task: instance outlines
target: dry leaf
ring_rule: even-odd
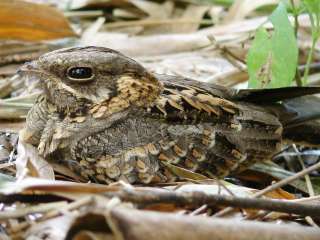
[[[175,7],[175,4],[171,1],[165,1],[164,3],[160,4],[151,1],[135,0],[130,0],[131,3],[140,10],[148,16],[148,17],[142,20],[138,21],[136,27],[140,27],[139,33],[142,35],[148,35],[166,33],[171,33],[172,24],[161,24],[165,21],[172,19]],[[131,23],[133,22],[122,22],[125,24]],[[128,26],[127,29],[132,27]]]
[[[60,240],[65,239],[66,234],[71,224],[74,219],[74,216],[70,214],[67,214],[62,216],[42,222],[41,223],[32,225],[32,227],[26,231],[24,235],[24,239],[37,239],[56,240]]]
[[[88,45],[101,46],[111,48],[119,51],[123,53],[132,57],[141,56],[147,56],[174,53],[193,50],[202,48],[211,44],[210,40],[206,36],[202,36],[191,34],[173,34],[169,35],[163,34],[164,35],[142,36],[138,36],[130,37],[126,34],[101,32],[96,34],[94,38],[86,38],[81,40],[81,45]]]
[[[198,30],[199,26],[200,26],[200,22],[205,14],[210,8],[209,6],[195,5],[189,5],[186,9],[181,18],[182,19],[187,20],[191,20],[198,21],[198,23],[194,23],[178,24],[177,27],[181,33],[193,32],[197,30]]]
[[[279,3],[279,0],[265,0],[263,1],[259,0],[236,0],[231,7],[226,16],[224,20],[224,23],[237,22],[243,19],[247,16],[253,11],[261,7],[266,5],[277,4]]]
[[[118,7],[128,7],[133,5],[127,0],[77,0],[75,1],[69,1],[69,5],[70,9],[90,8],[99,8]]]
[[[225,188],[221,187],[218,183],[212,184],[185,184],[180,187],[175,191],[180,192],[203,192],[207,194],[219,194],[230,195],[231,191],[234,195],[234,196],[241,197],[251,197],[255,192],[255,190],[246,187],[240,186],[225,182],[221,180],[222,182],[225,186],[230,192],[227,192]]]
[[[48,162],[41,157],[38,153],[38,151],[35,147],[30,144],[24,142],[20,136],[20,139],[18,145],[18,156],[16,162],[16,167],[17,171],[16,176],[19,179],[25,178],[26,176],[30,176],[54,180],[54,173],[53,169]]]
[[[77,36],[71,28],[68,22],[60,11],[55,8],[42,4],[36,4],[28,2],[16,0],[0,0],[0,38],[5,39],[10,39],[34,41],[63,38]]]
[[[174,8],[174,3],[171,1],[166,1],[162,4],[159,4],[151,1],[137,0],[129,0],[129,2],[133,4],[133,5],[147,14],[152,18],[163,19],[165,19],[171,16]]]
[[[190,171],[190,170],[173,165],[165,162],[162,162],[162,164],[166,166],[166,168],[174,174],[181,178],[183,178],[195,180],[205,180],[209,179],[209,178],[201,174],[194,172]]]

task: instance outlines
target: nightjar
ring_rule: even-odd
[[[319,116],[319,110],[307,117],[301,114],[302,107],[296,101],[277,103],[283,100],[320,92],[320,87],[289,88],[256,90],[237,90],[175,76],[159,75],[151,73],[135,61],[114,50],[100,47],[75,47],[53,51],[42,56],[37,60],[23,66],[19,72],[38,77],[43,92],[27,116],[26,125],[21,135],[23,140],[37,147],[40,155],[48,159],[66,164],[87,179],[99,182],[108,183],[119,180],[142,183],[173,181],[176,175],[167,168],[169,164],[209,176],[223,177],[243,170],[256,162],[267,160],[280,149],[281,142],[288,137],[297,141],[307,140],[311,144],[319,144],[319,138],[305,139],[296,135],[292,137],[286,130]],[[312,103],[319,106],[316,98]]]

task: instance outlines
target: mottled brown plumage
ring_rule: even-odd
[[[170,163],[208,175],[222,177],[243,170],[255,162],[266,160],[280,149],[284,124],[283,116],[291,116],[287,110],[275,102],[284,98],[319,92],[319,88],[292,90],[291,89],[254,91],[244,90],[239,92],[216,85],[203,83],[178,77],[152,74],[135,61],[113,50],[96,47],[79,47],[59,50],[44,55],[36,61],[24,66],[20,71],[39,76],[43,93],[29,113],[22,136],[25,141],[38,147],[40,153],[43,157],[64,163],[88,179],[107,183],[121,179],[130,182],[140,182],[144,183],[168,181],[173,179],[174,175],[167,170],[164,163]],[[264,102],[254,103],[266,97],[272,96],[267,107]],[[287,97],[282,94],[289,93]]]

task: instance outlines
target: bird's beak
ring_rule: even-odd
[[[24,64],[18,69],[17,73],[20,75],[27,74],[32,73],[30,74],[37,73],[41,73],[41,70],[40,70],[38,62],[35,60],[36,61],[28,62]]]

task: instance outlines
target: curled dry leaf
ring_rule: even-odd
[[[9,39],[33,41],[45,40],[76,36],[76,35],[70,26],[68,22],[61,12],[55,8],[42,4],[37,4],[23,1],[13,0],[0,0],[0,38],[5,39]]]

